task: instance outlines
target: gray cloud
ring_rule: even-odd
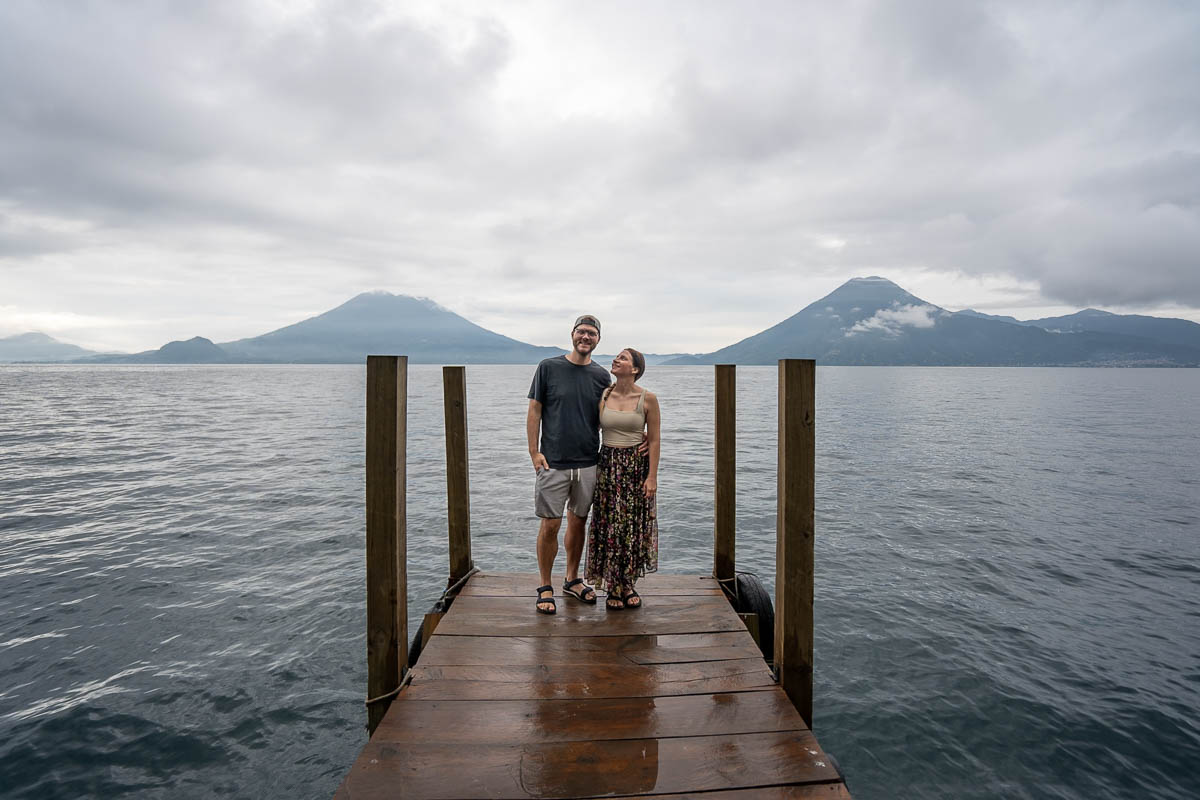
[[[256,318],[255,304],[285,280],[288,294],[271,313],[328,307],[354,291],[376,287],[430,296],[456,309],[477,308],[520,337],[500,308],[549,308],[578,295],[581,284],[650,340],[662,301],[638,307],[637,293],[588,281],[588,275],[634,276],[640,291],[721,321],[721,336],[759,331],[854,274],[945,274],[1038,287],[1044,303],[1200,308],[1200,11],[1175,3],[882,3],[766,2],[735,11],[721,4],[467,5],[455,8],[319,1],[305,10],[254,3],[73,3],[13,1],[0,6],[0,257],[17,266],[0,291],[44,307],[77,301],[35,278],[43,273],[95,297],[99,283],[120,274],[129,313],[179,302],[162,297],[198,273],[210,276],[212,291],[189,293],[189,302],[213,302],[232,318]],[[548,319],[531,320],[529,338],[559,329]]]

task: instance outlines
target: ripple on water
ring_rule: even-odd
[[[816,733],[847,771],[856,798],[1098,798],[1199,796],[1200,608],[1196,454],[1200,451],[1200,408],[1177,401],[1200,390],[1199,371],[820,369],[818,379]],[[364,741],[362,367],[73,368],[0,366],[0,675],[0,782],[12,797],[330,796]],[[475,561],[495,570],[530,570],[533,532],[524,427],[529,367],[470,367],[468,392]],[[665,405],[660,507],[664,571],[707,571],[711,555],[711,369],[664,368],[647,377]],[[441,590],[446,566],[440,369],[414,366],[409,382],[409,560],[411,628]],[[742,367],[738,372],[738,559],[774,589],[775,369]]]

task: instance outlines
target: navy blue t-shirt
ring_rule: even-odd
[[[535,373],[528,396],[542,405],[540,450],[552,469],[571,469],[594,466],[597,462],[600,439],[599,430],[599,401],[610,380],[608,371],[593,362],[586,365],[573,364],[565,355],[546,359],[540,362]]]

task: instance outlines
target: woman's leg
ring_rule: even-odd
[[[636,593],[634,581],[631,581],[624,586],[621,596],[627,608],[637,608],[642,605],[640,596]]]
[[[606,598],[605,605],[607,609],[616,610],[627,608],[623,600],[624,592],[616,587],[610,585]]]

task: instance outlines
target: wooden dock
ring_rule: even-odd
[[[400,692],[340,787],[336,798],[492,798],[689,797],[702,792],[705,798],[850,798],[841,777],[775,679],[743,622],[712,577],[652,574],[638,584],[646,606],[634,611],[605,611],[603,598],[593,607],[559,595],[557,616],[535,614],[532,589],[538,584],[537,575],[476,573],[468,581],[422,651],[407,688]]]
[[[410,667],[408,644],[406,507],[407,359],[402,356],[369,356],[366,424],[367,724],[371,737],[339,788],[336,798],[661,798],[850,798],[840,772],[812,735],[815,362],[780,361],[776,573],[775,604],[757,579],[735,571],[735,386],[733,365],[715,366],[714,548],[712,576],[651,574],[637,584],[645,602],[641,609],[614,611],[558,595],[557,615],[534,612],[535,574],[479,573],[471,555],[465,372],[463,367],[444,367],[447,475],[448,589],[421,626],[419,659]]]

